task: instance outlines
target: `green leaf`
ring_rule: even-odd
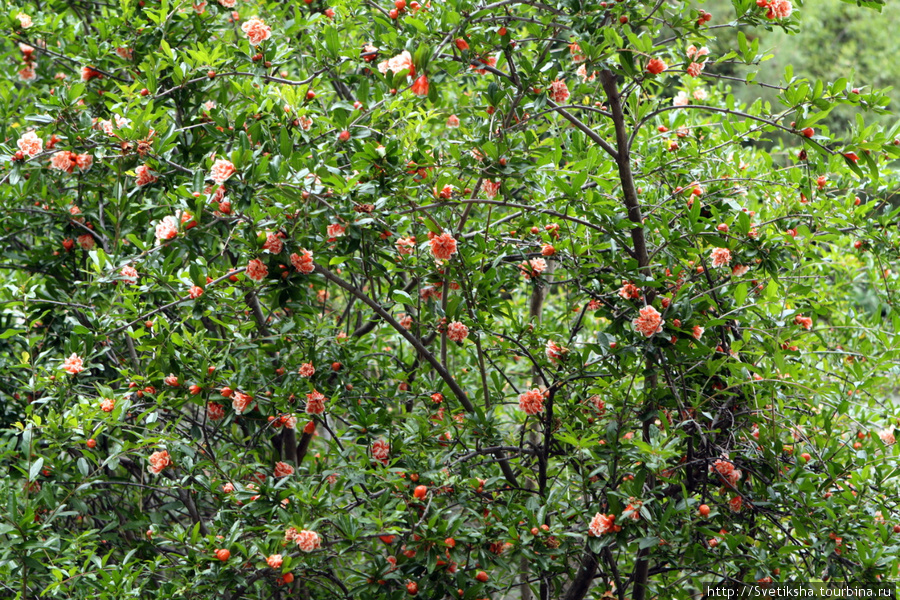
[[[739,306],[743,305],[747,297],[748,287],[746,283],[741,283],[736,286],[734,293],[734,300],[736,305]]]
[[[656,536],[648,536],[640,539],[639,542],[639,549],[643,550],[644,549],[650,547],[659,546],[660,538]]]
[[[293,148],[293,144],[289,134],[286,128],[282,128],[279,138],[279,143],[280,151],[282,155],[285,159],[289,159],[292,153]]]
[[[341,51],[339,36],[337,29],[332,26],[326,26],[324,32],[325,41],[326,47],[330,55],[334,58],[339,58]]]
[[[414,28],[421,33],[430,33],[427,25],[418,19],[413,17],[409,17],[404,20],[405,24]]]
[[[411,296],[406,292],[402,290],[394,290],[392,293],[392,297],[395,302],[403,304],[415,304],[415,303]]]
[[[36,481],[37,477],[40,473],[44,463],[44,460],[41,456],[32,463],[29,472],[29,481]]]

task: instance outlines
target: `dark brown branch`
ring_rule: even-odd
[[[591,128],[579,119],[557,104],[552,101],[548,100],[548,104],[554,108],[561,115],[567,120],[584,133],[593,141],[607,152],[615,160],[619,161],[619,152]],[[615,120],[615,113],[613,113],[614,118]],[[618,102],[618,95],[616,97]]]
[[[636,225],[630,230],[635,253],[640,267],[644,270],[645,274],[649,276],[649,257],[644,236],[642,212],[638,200],[630,163],[630,142],[616,81],[616,75],[607,69],[600,73],[601,82],[607,95],[614,122],[616,137],[617,151],[615,155],[621,184],[629,219]]]
[[[428,349],[410,332],[396,321],[386,310],[356,287],[345,281],[320,264],[315,264],[316,271],[332,282],[349,292],[366,304],[415,348],[419,354],[429,363],[448,386],[462,406],[470,413],[475,413],[476,409],[457,382]],[[501,449],[495,453],[499,460],[500,467],[509,483],[518,487],[518,482]]]
[[[598,559],[587,547],[580,560],[581,564],[577,573],[562,599],[563,600],[579,600],[585,597],[591,586],[598,567]]]

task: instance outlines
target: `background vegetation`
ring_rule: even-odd
[[[900,140],[890,107],[896,10],[876,0],[859,3],[736,0],[732,3],[547,0],[408,2],[173,2],[169,0],[46,0],[1,5],[4,67],[0,80],[0,552],[0,597],[22,599],[212,598],[545,600],[691,598],[709,582],[731,585],[813,581],[893,582],[900,570],[896,390],[900,237],[894,205]]]

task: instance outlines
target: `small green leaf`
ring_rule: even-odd
[[[44,459],[42,457],[38,457],[32,464],[29,470],[29,481],[35,481],[42,468],[44,463]]]
[[[392,297],[396,302],[404,304],[413,304],[414,302],[411,296],[406,292],[402,290],[393,290]]]

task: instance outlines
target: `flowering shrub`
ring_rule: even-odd
[[[52,1],[7,10],[0,151],[1,240],[0,414],[4,426],[0,586],[22,598],[218,597],[379,598],[565,598],[690,598],[701,581],[889,580],[898,576],[897,419],[888,407],[896,377],[897,218],[890,192],[900,140],[866,120],[886,112],[887,96],[861,81],[809,81],[792,73],[765,83],[780,102],[740,105],[731,90],[757,81],[732,75],[770,58],[749,32],[756,26],[795,30],[802,9],[785,0],[735,0],[729,14],[713,15],[688,3],[438,2],[172,3],[146,0],[109,5]],[[856,126],[841,138],[822,125],[834,107],[857,110]],[[727,55],[708,50],[724,30],[740,41]]]

